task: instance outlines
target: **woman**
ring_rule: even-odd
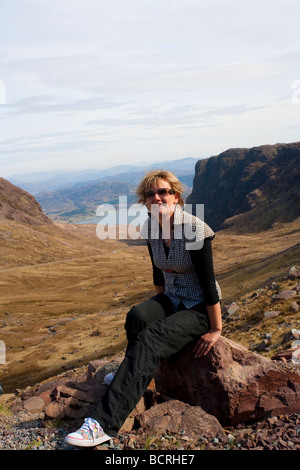
[[[141,235],[146,240],[153,268],[153,278],[156,295],[150,299],[131,309],[127,315],[125,326],[128,342],[125,356],[108,389],[91,418],[86,418],[85,422],[79,430],[68,435],[65,440],[69,444],[81,446],[95,446],[117,435],[119,430],[129,414],[142,396],[157,370],[159,361],[177,352],[190,342],[195,340],[194,353],[196,359],[205,356],[220,336],[222,328],[220,300],[221,296],[219,287],[215,279],[213,267],[211,241],[214,237],[213,231],[203,222],[183,210],[182,185],[172,173],[161,170],[148,172],[137,188],[138,202],[146,204],[149,214],[149,219],[142,228]]]

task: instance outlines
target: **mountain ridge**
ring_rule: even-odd
[[[275,223],[294,221],[300,214],[299,204],[300,196],[299,183],[300,169],[300,142],[288,144],[264,145],[251,148],[233,148],[207,159],[199,160],[196,165],[192,192],[186,201],[194,207],[198,204],[205,204],[205,221],[216,231],[232,226],[241,230],[260,230],[269,228]]]
[[[42,207],[34,197],[24,190],[1,178],[0,180],[0,270],[43,263],[49,263],[59,260],[89,256],[106,251],[106,246],[103,241],[97,238],[95,226],[91,227],[81,227],[74,224],[61,224],[55,223],[43,213]]]
[[[148,162],[136,164],[120,165],[103,169],[75,170],[62,170],[30,173],[18,175],[13,175],[8,178],[12,183],[31,193],[34,196],[43,192],[52,191],[98,183],[101,181],[126,181],[130,183],[135,183],[141,179],[145,174],[145,170],[149,170],[157,168],[164,168],[178,173],[180,176],[193,175],[196,162],[199,160],[195,157],[186,157],[181,159],[170,161],[165,161],[149,164]]]
[[[0,218],[4,218],[22,223],[33,225],[51,225],[52,221],[43,213],[42,208],[38,201],[31,194],[6,180],[4,178],[0,178]]]
[[[133,199],[135,189],[135,185],[126,181],[102,181],[78,187],[64,189],[37,194],[36,198],[40,203],[46,214],[54,220],[66,220],[64,219],[72,220],[72,217],[78,218],[85,217],[83,218],[95,217],[97,206],[104,203],[114,204],[118,204],[118,199],[120,195]]]

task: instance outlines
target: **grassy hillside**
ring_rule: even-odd
[[[7,345],[7,364],[2,368],[1,383],[10,390],[29,384],[33,384],[44,378],[87,363],[91,359],[122,353],[126,343],[124,327],[125,316],[131,306],[148,298],[153,294],[151,265],[146,247],[134,243],[110,240],[102,241],[105,251],[86,256],[80,247],[73,259],[58,259],[54,262],[20,267],[15,265],[0,271],[0,324],[1,338]],[[217,233],[214,244],[215,271],[223,292],[223,305],[239,300],[275,280],[279,281],[300,258],[296,224],[287,224],[283,227],[253,236],[227,230]],[[244,336],[232,330],[229,335],[248,344],[249,335]],[[93,240],[88,226],[83,226],[81,235]],[[250,317],[255,313],[249,304],[248,309]],[[282,329],[282,335],[291,328],[287,326]],[[254,324],[251,339],[257,333]],[[274,330],[278,325],[274,321]],[[261,330],[258,324],[257,334]]]
[[[6,364],[1,366],[1,385],[8,391],[24,387],[61,372],[86,364],[91,358],[109,357],[123,352],[126,344],[124,324],[126,314],[131,306],[150,297],[153,293],[151,265],[146,247],[137,241],[97,240],[95,225],[55,224],[45,217],[40,208],[27,193],[21,192],[8,182],[2,181],[0,224],[0,300],[0,338],[6,344]],[[272,228],[248,233],[236,226],[218,232],[213,242],[215,271],[223,292],[223,305],[235,301],[242,307],[240,317],[229,324],[224,331],[233,339],[240,341],[248,347],[250,338],[253,344],[264,331],[273,332],[277,343],[281,340],[275,333],[278,329],[279,320],[261,321],[264,303],[268,309],[271,303],[269,292],[260,297],[260,304],[243,301],[252,295],[253,291],[267,286],[274,281],[280,281],[288,272],[291,266],[299,263],[299,218],[291,222],[273,224]],[[287,333],[292,327],[297,328],[297,317],[292,316],[289,304],[284,307],[288,311],[289,321],[280,325],[280,335]]]

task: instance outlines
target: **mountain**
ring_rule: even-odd
[[[103,241],[97,239],[95,231],[87,228],[71,225],[55,224],[44,214],[40,205],[32,195],[0,177],[0,270],[17,266],[26,266],[39,263],[47,263],[70,258],[91,255],[105,251]]]
[[[78,171],[67,170],[63,170],[39,172],[28,173],[19,175],[12,175],[9,179],[12,183],[18,186],[34,195],[42,192],[60,190],[60,189],[71,188],[83,185],[91,184],[99,181],[104,178],[115,179],[114,176],[123,173],[129,174],[133,171],[136,171],[137,167],[133,165],[120,165],[118,166],[101,170],[97,169],[77,170]]]
[[[19,175],[14,175],[9,178],[11,182],[34,195],[44,192],[53,191],[69,188],[74,188],[80,186],[84,186],[102,181],[125,181],[135,184],[144,176],[146,170],[158,168],[164,168],[176,173],[181,180],[189,186],[191,185],[194,174],[195,163],[199,160],[193,157],[186,157],[186,158],[170,161],[166,161],[154,163],[143,162],[133,165],[120,165],[104,169],[92,169],[73,171],[68,170],[45,172],[38,172]]]
[[[104,203],[118,204],[119,196],[128,196],[128,201],[133,197],[135,186],[125,181],[118,181],[108,182],[104,181],[93,184],[78,187],[46,192],[36,195],[36,197],[46,214],[52,217],[53,219],[70,220],[74,217],[95,217],[97,206]]]
[[[47,191],[34,195],[41,205],[44,211],[52,220],[73,221],[95,217],[98,205],[105,203],[117,205],[119,201],[119,196],[127,196],[127,203],[130,205],[136,202],[135,189],[138,184],[145,174],[145,168],[131,167],[131,171],[117,174],[109,174],[94,182],[87,183],[83,176],[81,182],[77,181],[71,188],[70,186],[52,191]],[[195,159],[187,158],[179,161],[170,163],[164,167],[174,171],[180,179],[184,186],[185,195],[190,193],[194,175]],[[153,164],[146,169],[158,167]]]
[[[34,226],[45,225],[51,225],[52,223],[50,219],[44,214],[40,205],[32,195],[2,178],[0,178],[0,219],[5,219],[21,223],[29,224]]]
[[[204,212],[205,220],[215,231],[232,226],[246,231],[253,230],[266,230],[276,223],[293,221],[300,216],[300,188],[299,184],[300,152],[300,142],[287,144],[263,145],[258,147],[230,149],[218,155],[198,161],[196,165],[192,192],[187,199],[187,203],[193,205],[194,213],[196,204],[204,204]]]

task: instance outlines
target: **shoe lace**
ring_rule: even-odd
[[[97,434],[99,429],[99,427],[98,423],[90,418],[86,418],[83,425],[81,427],[81,431],[85,432],[86,433],[90,433],[94,438]]]

